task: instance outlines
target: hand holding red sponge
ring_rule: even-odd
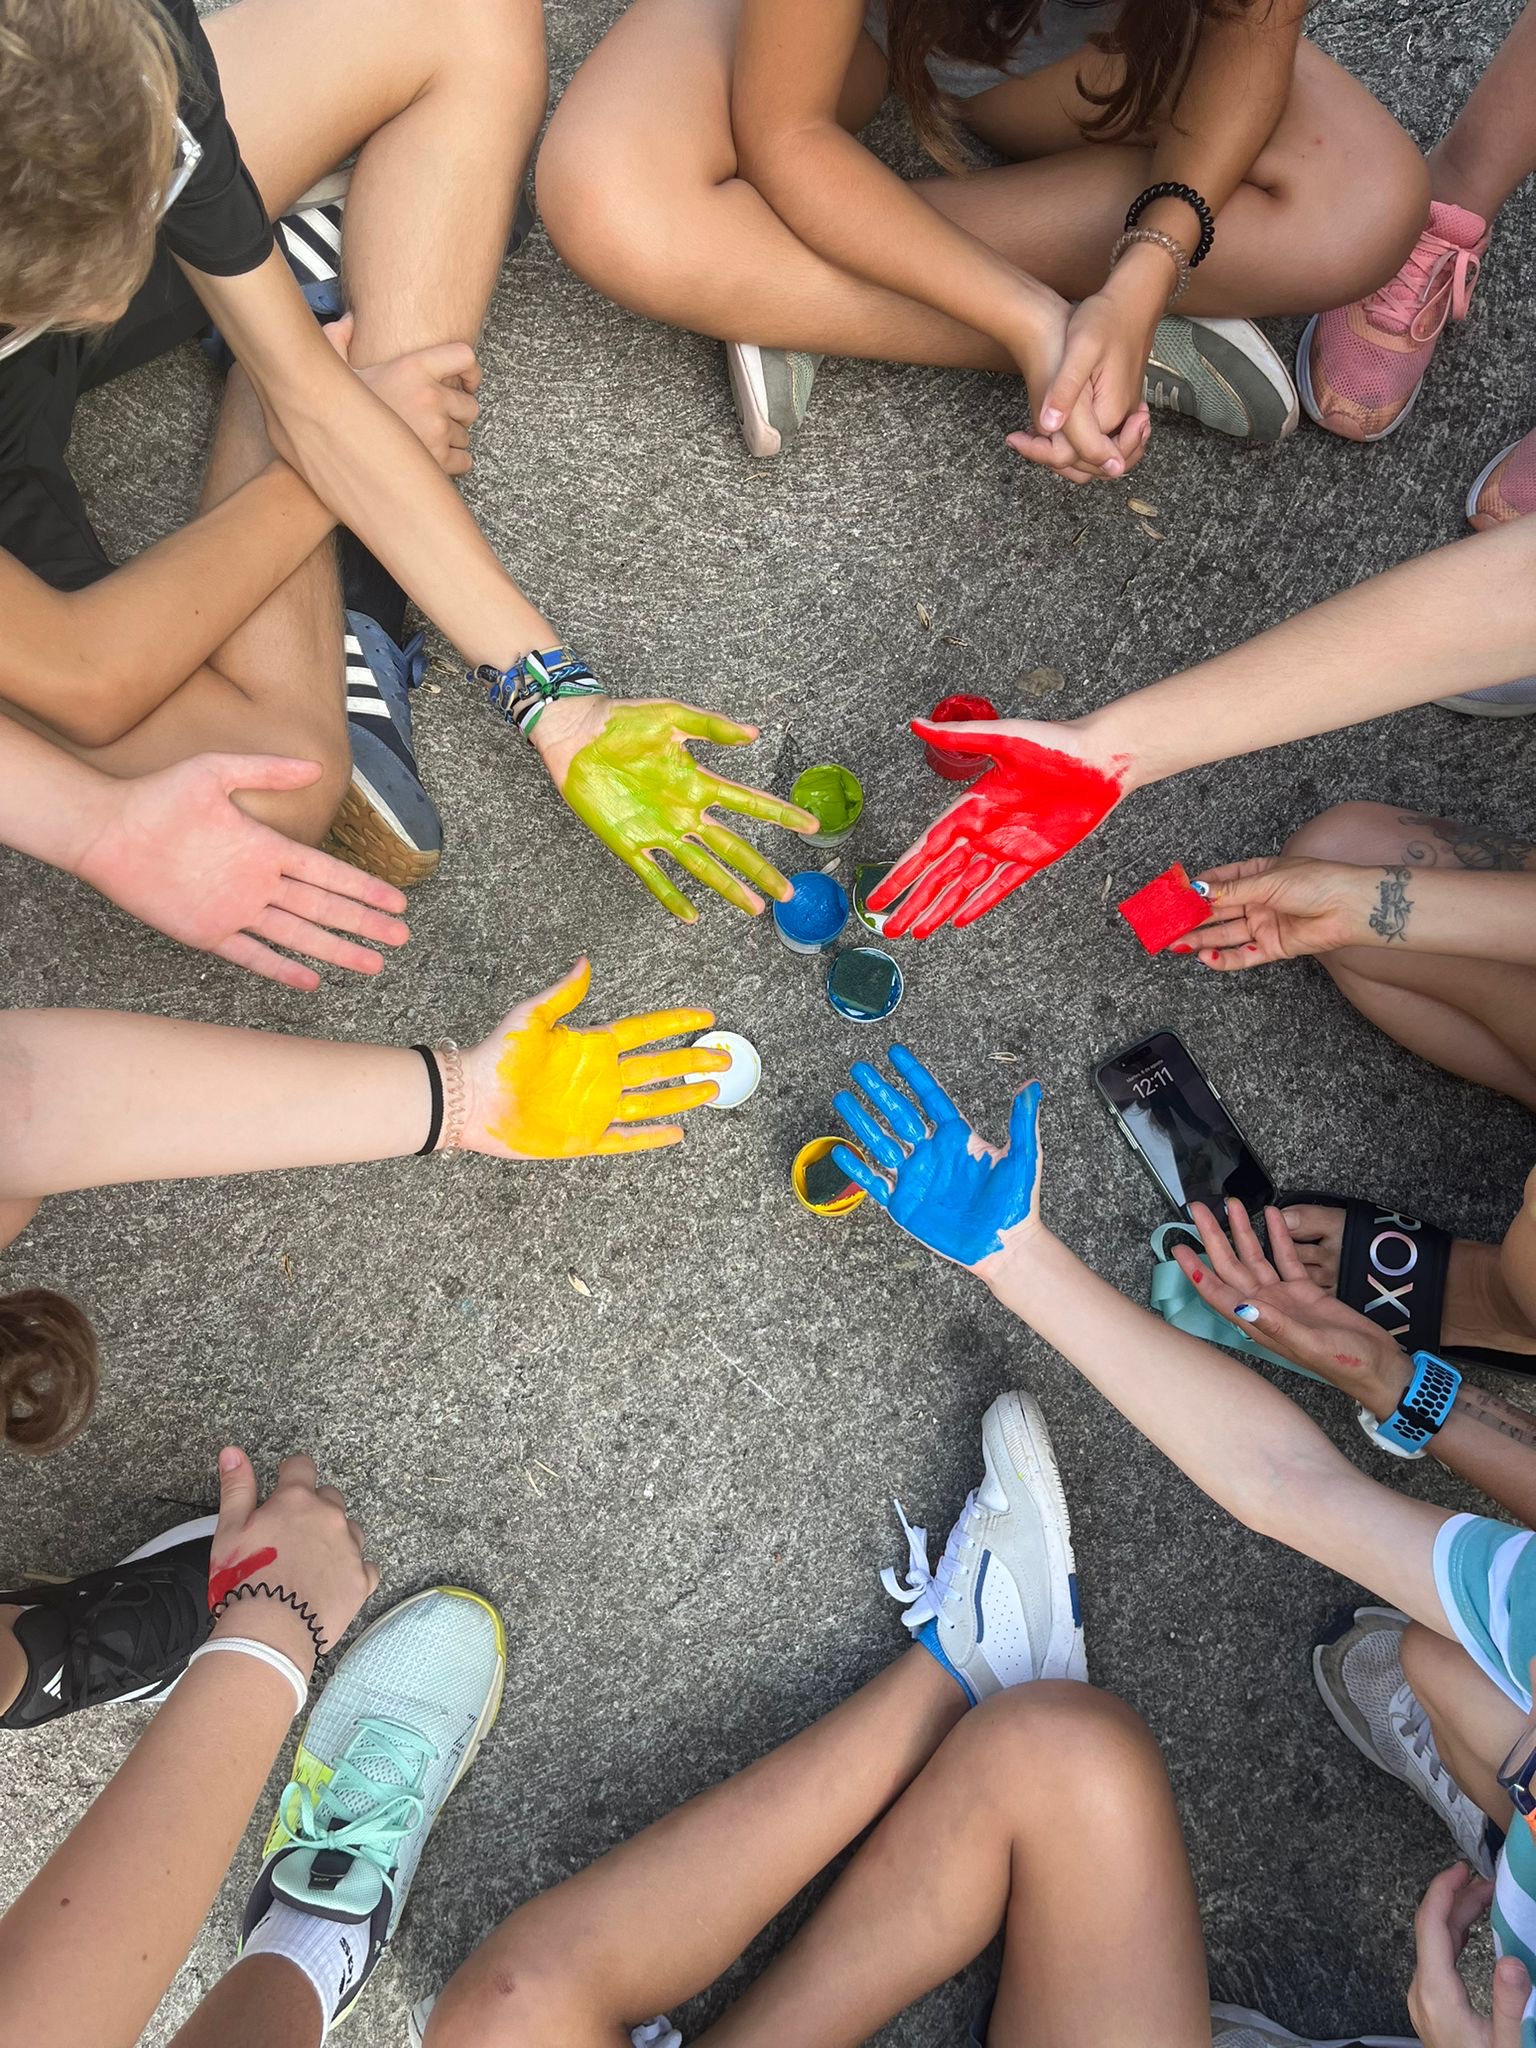
[[[1175,863],[1163,873],[1117,905],[1149,955],[1159,952],[1203,923],[1211,916],[1211,905],[1206,895],[1192,882],[1182,864]]]

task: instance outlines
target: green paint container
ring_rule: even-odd
[[[885,935],[888,920],[905,901],[910,891],[903,891],[892,904],[877,912],[869,909],[868,898],[889,873],[896,863],[889,861],[859,863],[855,871],[853,897],[853,904],[856,915],[865,926],[879,935]]]
[[[791,800],[817,817],[821,828],[813,835],[806,835],[805,844],[818,847],[832,847],[841,844],[850,835],[862,812],[864,800],[861,784],[851,772],[835,763],[821,763],[808,768],[797,777],[791,792]]]

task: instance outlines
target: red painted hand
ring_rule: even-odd
[[[869,897],[870,909],[884,910],[909,888],[912,893],[885,925],[888,936],[926,938],[951,921],[958,930],[975,922],[1043,868],[1051,864],[1096,829],[1123,794],[1127,763],[1117,760],[1104,767],[1084,758],[1072,729],[1016,720],[935,726],[922,719],[911,721],[915,735],[954,751],[990,757],[994,764],[908,851]]]

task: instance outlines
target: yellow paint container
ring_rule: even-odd
[[[860,1158],[865,1158],[858,1146],[847,1139],[830,1136],[813,1139],[799,1151],[792,1165],[792,1184],[797,1200],[813,1214],[825,1217],[839,1218],[849,1214],[866,1199],[866,1191],[856,1185],[830,1202],[816,1202],[806,1191],[806,1173],[828,1158],[834,1148],[841,1144]]]

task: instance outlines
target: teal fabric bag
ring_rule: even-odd
[[[1237,1326],[1229,1322],[1203,1301],[1169,1252],[1166,1244],[1170,1235],[1191,1239],[1191,1226],[1179,1223],[1158,1225],[1149,1238],[1153,1254],[1150,1296],[1151,1306],[1171,1327],[1242,1356],[1259,1358],[1310,1379],[1318,1380],[1320,1376],[1265,1348]]]

